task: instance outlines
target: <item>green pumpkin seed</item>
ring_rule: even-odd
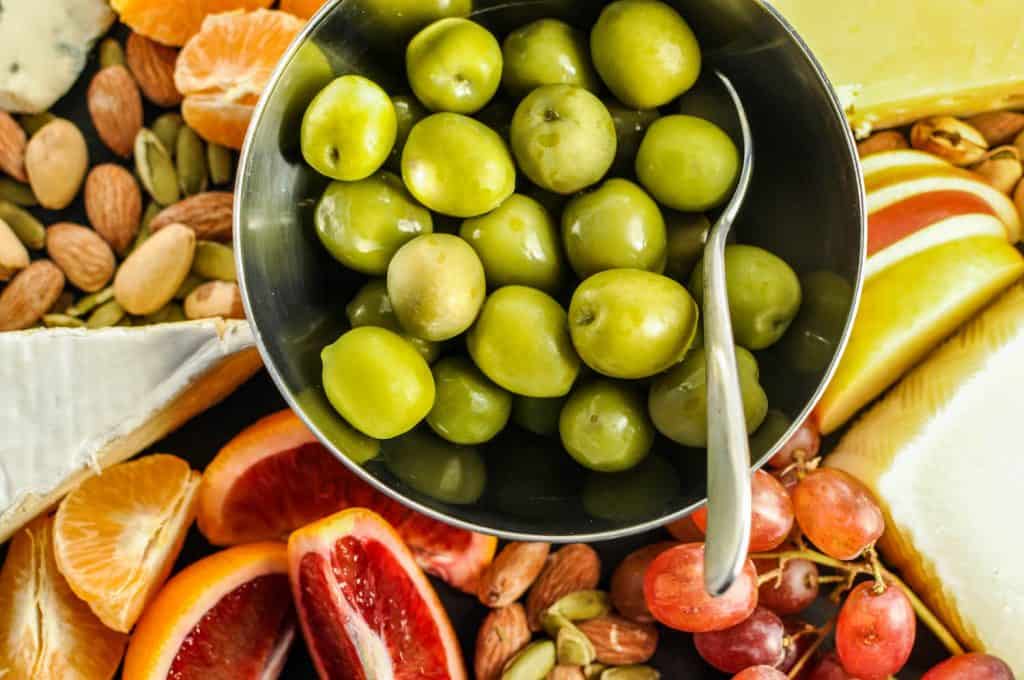
[[[560,630],[564,627],[573,625],[571,621],[563,615],[558,613],[554,613],[549,610],[541,614],[541,625],[546,634],[552,638],[556,638]]]
[[[540,640],[530,644],[513,657],[504,668],[499,680],[543,680],[556,664],[556,648],[555,643],[549,640]]]
[[[186,320],[181,304],[174,302],[170,302],[158,311],[141,318],[142,323],[147,324],[171,323]]]
[[[125,254],[126,256],[139,247],[151,235],[150,224],[153,219],[162,209],[159,205],[152,201],[147,205],[140,221],[140,228],[133,243]]]
[[[0,177],[0,200],[5,200],[22,207],[33,207],[39,204],[30,186],[7,177]]]
[[[217,186],[228,184],[234,180],[236,165],[235,155],[233,151],[225,147],[210,142],[207,146],[207,159],[210,177],[212,183]]]
[[[71,316],[80,317],[90,312],[97,307],[109,301],[113,298],[113,285],[83,297],[65,310],[65,313]]]
[[[118,325],[125,318],[126,312],[116,300],[111,299],[94,309],[86,322],[86,326],[91,329],[103,328]]]
[[[237,280],[236,276],[234,256],[232,248],[216,241],[197,241],[191,273],[204,279],[226,281],[233,282]]]
[[[200,285],[206,281],[206,279],[191,272],[182,283],[178,290],[174,295],[174,300],[183,301],[194,290]]]
[[[46,230],[41,223],[28,212],[8,200],[0,200],[0,219],[7,223],[18,238],[26,247],[32,250],[41,250],[45,245]]]
[[[110,38],[106,38],[100,44],[98,49],[99,55],[99,63],[101,69],[117,65],[124,65],[125,61],[125,56],[124,51],[121,45],[116,39]]]
[[[597,590],[583,590],[571,593],[556,601],[547,611],[553,614],[559,614],[572,621],[582,621],[609,614],[611,610],[607,593]]]
[[[54,114],[47,112],[32,114],[25,114],[21,116],[19,120],[27,135],[31,137],[40,129],[57,118]]]
[[[202,139],[189,127],[183,126],[179,131],[176,142],[176,154],[175,158],[180,187],[184,196],[191,196],[206,190],[209,182],[205,145]]]
[[[558,632],[556,642],[557,664],[579,666],[585,666],[593,662],[596,657],[596,651],[593,644],[583,632],[570,623],[562,627]]]
[[[142,128],[136,136],[134,150],[136,169],[139,180],[153,199],[163,207],[177,202],[180,197],[180,187],[174,164],[167,149],[153,132]]]
[[[168,112],[158,117],[152,124],[150,128],[170,154],[175,154],[177,139],[180,131],[185,124],[181,115],[176,112]]]
[[[44,326],[51,328],[68,328],[85,327],[86,323],[78,318],[64,314],[53,313],[44,315],[42,319]]]
[[[599,680],[601,673],[607,669],[606,665],[599,663],[590,663],[582,669],[586,680]]]
[[[599,680],[659,680],[661,676],[659,672],[651,667],[640,665],[635,665],[631,666],[621,666],[604,670],[599,676]]]

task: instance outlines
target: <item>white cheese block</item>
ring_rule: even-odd
[[[1021,419],[1024,389],[1024,285],[1018,284],[934,353],[852,427],[826,462],[858,476],[873,489],[887,514],[887,530],[880,546],[885,556],[968,646],[1002,657],[1019,677],[1024,675],[1024,535],[1024,457],[1021,453]]]
[[[70,89],[83,69],[93,42],[107,31],[116,17],[106,0],[1,0],[0,8],[0,109],[12,112],[39,112],[47,110]]]
[[[135,328],[34,330],[0,335],[0,542],[47,508],[89,474],[130,457],[230,393],[262,366],[248,324],[243,321],[206,320]]]

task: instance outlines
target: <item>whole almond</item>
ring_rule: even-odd
[[[513,542],[504,547],[481,577],[477,593],[480,602],[486,606],[494,608],[505,606],[518,600],[529,588],[537,578],[544,566],[550,551],[550,544],[535,542]]]
[[[41,206],[50,209],[62,209],[69,205],[79,191],[88,168],[88,151],[85,139],[80,130],[72,123],[63,119],[55,119],[41,128],[31,137],[26,148],[25,167],[31,187]]]
[[[174,48],[157,43],[132,31],[127,40],[125,50],[125,60],[146,98],[156,105],[167,108],[181,104],[182,96],[175,86],[173,77],[178,51]]]
[[[548,673],[546,680],[587,680],[582,667],[576,666],[558,665]]]
[[[498,680],[506,663],[530,642],[531,634],[523,607],[518,602],[504,607],[492,610],[483,621],[477,635],[474,659],[474,669],[477,680]]]
[[[184,302],[184,312],[187,319],[197,319],[221,317],[228,319],[244,319],[244,311],[239,287],[235,282],[215,281],[209,281],[198,286],[187,296]]]
[[[139,230],[142,210],[142,196],[136,180],[128,170],[116,164],[101,164],[93,168],[87,177],[84,192],[85,209],[90,223],[93,227],[119,255],[123,255],[134,240]]]
[[[46,234],[46,249],[50,257],[62,270],[71,283],[85,292],[95,292],[106,286],[113,276],[116,266],[116,262],[113,252],[107,243],[93,230],[83,226],[71,223],[58,223],[48,228]]]
[[[190,271],[196,244],[195,232],[182,224],[173,224],[152,235],[134,250],[123,262],[117,272],[114,282],[114,296],[124,309],[134,315],[144,315],[154,313],[170,301]]]
[[[656,650],[658,642],[658,629],[652,624],[637,623],[615,615],[609,615],[580,622],[576,625],[590,640],[594,645],[597,660],[602,663],[612,665],[627,665],[644,663],[652,657]]]
[[[6,222],[0,219],[0,281],[7,281],[19,271],[27,267],[30,261],[28,250]]]
[[[985,138],[991,147],[995,147],[1010,143],[1024,130],[1024,113],[1009,111],[994,111],[984,113],[968,118],[967,122],[980,132]]]
[[[541,629],[540,617],[545,610],[564,596],[577,591],[594,589],[600,578],[600,560],[596,552],[586,544],[569,544],[560,549],[549,559],[531,588],[527,599],[526,610],[531,630],[536,631]]]
[[[894,150],[907,149],[911,146],[905,137],[900,131],[890,130],[877,133],[858,143],[858,155],[862,158],[878,153]]]
[[[17,180],[21,182],[27,182],[27,177],[25,166],[25,156],[27,140],[24,130],[9,113],[0,110],[0,170]]]
[[[94,76],[87,93],[87,104],[93,124],[101,140],[114,153],[126,158],[131,155],[136,135],[143,125],[143,114],[142,101],[137,84],[125,67],[117,65],[102,69]]]
[[[51,308],[60,296],[65,284],[65,278],[59,267],[49,260],[41,259],[35,261],[16,275],[13,279],[0,293],[0,331],[19,330],[32,326]]]
[[[156,215],[150,224],[150,229],[155,232],[173,223],[181,223],[193,229],[200,240],[229,241],[232,236],[233,194],[229,192],[204,192],[185,199],[166,208]]]

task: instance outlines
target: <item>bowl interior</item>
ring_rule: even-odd
[[[732,78],[751,115],[757,160],[752,189],[738,227],[737,240],[765,247],[788,261],[803,279],[806,299],[799,317],[781,343],[758,355],[762,380],[774,413],[752,439],[753,463],[763,462],[810,409],[835,365],[851,323],[860,282],[865,240],[863,197],[855,149],[841,111],[820,68],[776,12],[758,0],[672,0],[698,34],[708,59]],[[345,458],[332,433],[341,422],[322,390],[320,351],[348,328],[343,308],[364,280],[328,257],[313,231],[313,208],[328,181],[303,163],[299,147],[300,118],[307,104],[321,87],[338,75],[356,72],[375,80],[392,93],[402,87],[405,39],[396,17],[381,12],[382,0],[338,0],[316,16],[282,63],[257,112],[242,157],[235,212],[240,281],[265,362],[287,400],[331,449]],[[471,505],[446,504],[419,493],[393,477],[379,459],[355,470],[384,491],[428,513],[460,525],[513,538],[542,537],[548,540],[592,540],[645,530],[693,510],[705,495],[705,454],[659,438],[649,459],[633,472],[614,475],[591,474],[573,462],[556,438],[544,438],[513,427],[479,449],[488,470],[483,498]],[[474,18],[500,36],[533,19],[554,16],[586,29],[605,3],[585,0],[529,0],[518,2],[478,0]],[[384,456],[399,446],[422,446],[422,440],[384,442]]]

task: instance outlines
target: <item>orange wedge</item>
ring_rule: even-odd
[[[281,0],[280,9],[305,19],[312,17],[328,0]]]
[[[130,640],[123,670],[123,680],[205,680],[248,679],[273,680],[280,675],[295,632],[294,615],[287,573],[287,552],[282,543],[256,543],[219,552],[192,564],[171,579],[145,612]]]
[[[55,561],[74,592],[83,599],[108,627],[123,632],[129,632],[145,607],[166,579],[181,549],[188,529],[194,518],[200,476],[184,461],[171,455],[152,455],[112,467],[84,482],[63,500],[56,515],[54,530]]]
[[[0,577],[0,678],[7,680],[110,680],[116,671],[124,651],[126,636],[108,629],[99,621],[86,604],[75,596],[58,570],[53,555],[53,519],[43,516],[20,531],[12,540]]]
[[[119,14],[122,21],[137,32],[159,42],[169,45],[181,46],[193,35],[198,32],[206,15],[237,10],[249,10],[269,7],[274,0],[111,0],[111,6]]]

